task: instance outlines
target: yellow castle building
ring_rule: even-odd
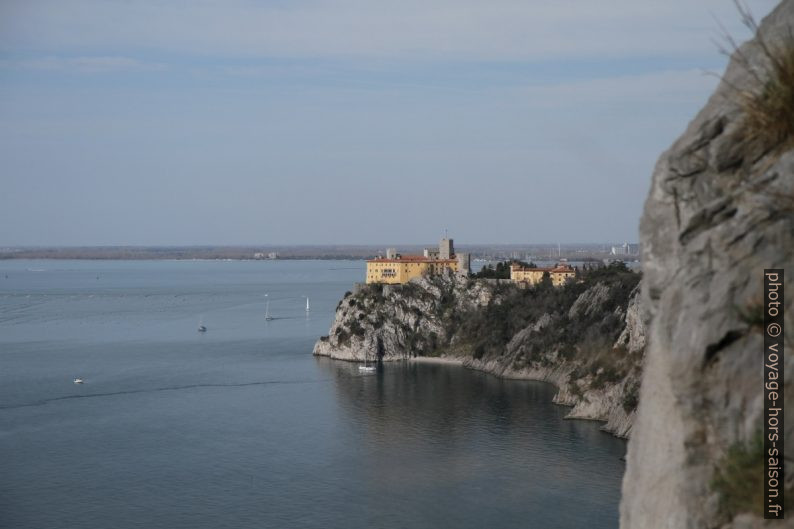
[[[402,255],[397,253],[395,249],[387,249],[386,256],[368,260],[366,264],[366,283],[399,284],[406,283],[412,279],[426,275],[433,275],[442,273],[446,270],[450,270],[454,273],[469,275],[469,254],[455,254],[453,240],[444,238],[440,243],[438,249],[432,248],[426,248],[423,255]]]
[[[512,264],[510,271],[510,277],[512,281],[526,284],[527,285],[534,285],[538,283],[542,280],[545,273],[549,274],[551,281],[554,286],[560,286],[571,280],[575,277],[575,270],[571,267],[567,265],[558,265],[554,267],[540,268],[529,268],[516,264]]]

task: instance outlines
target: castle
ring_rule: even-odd
[[[555,286],[560,286],[571,280],[575,277],[575,270],[571,267],[567,265],[558,265],[554,267],[542,268],[529,268],[516,264],[512,264],[510,271],[510,279],[514,282],[521,283],[527,285],[534,285],[540,282],[543,278],[545,273],[548,273],[552,283]]]
[[[379,257],[366,262],[366,283],[399,284],[406,283],[412,279],[426,275],[433,275],[442,273],[447,270],[451,270],[455,273],[462,275],[468,275],[470,270],[470,258],[468,254],[455,254],[454,244],[452,239],[442,238],[438,248],[425,248],[422,255],[402,255],[397,253],[395,248],[387,249],[385,258]]]

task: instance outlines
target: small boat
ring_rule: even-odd
[[[309,298],[307,295],[306,300],[306,306],[305,310],[307,313],[310,312],[310,305]]]
[[[358,368],[360,372],[375,372],[376,370],[376,366],[374,365],[369,365],[369,356],[368,352],[366,353],[365,354],[365,361],[364,365],[360,365]]]
[[[205,332],[207,331],[207,327],[204,325],[199,325],[198,328],[198,332]]]
[[[75,378],[73,381],[74,384],[82,384],[84,383],[83,379],[79,378]]]

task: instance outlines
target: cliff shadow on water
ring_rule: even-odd
[[[644,331],[638,301],[640,275],[618,263],[605,268],[581,272],[575,281],[556,288],[547,281],[525,288],[506,280],[467,278],[450,274],[424,277],[403,285],[360,285],[341,300],[328,336],[323,337],[315,344],[314,355],[354,361],[379,359],[385,362],[430,357],[455,360],[468,367],[508,378],[541,380],[554,383],[559,389],[554,402],[574,407],[568,417],[607,421],[605,429],[625,438],[629,434],[636,405],[644,346]]]

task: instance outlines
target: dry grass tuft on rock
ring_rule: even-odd
[[[725,36],[728,46],[721,49],[724,54],[731,55],[756,82],[752,89],[742,89],[732,86],[738,102],[744,114],[744,123],[747,138],[760,143],[764,150],[791,146],[794,141],[794,34],[791,27],[786,36],[778,42],[769,42],[758,32],[758,24],[747,8],[736,2],[742,21],[756,36],[755,43],[761,50],[764,60],[764,64],[753,63],[743,52],[734,39],[725,31]]]
[[[767,77],[760,90],[740,92],[741,105],[745,115],[745,125],[750,136],[759,139],[764,147],[773,148],[782,145],[788,145],[794,138],[794,38],[790,35],[783,44],[773,47],[763,46],[769,62]]]

